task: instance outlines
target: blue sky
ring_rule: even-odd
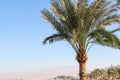
[[[41,16],[40,11],[40,10],[44,8],[48,8],[50,5],[50,1],[48,0],[22,0],[0,0],[0,75],[9,73],[14,72],[28,71],[41,70],[49,68],[53,68],[65,66],[71,66],[76,65],[77,67],[77,63],[75,60],[75,53],[69,44],[65,42],[60,42],[49,45],[43,45],[42,42],[44,39],[46,37],[55,32],[51,27],[51,25],[40,17]],[[89,51],[88,55],[89,55],[88,65],[87,69],[92,69],[98,67],[104,67],[112,65],[120,65],[120,50],[110,48],[106,47],[103,47],[96,45]],[[117,35],[120,35],[120,33],[117,33]]]

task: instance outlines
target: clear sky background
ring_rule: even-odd
[[[72,73],[77,71],[77,67],[78,65],[75,59],[75,53],[69,44],[65,42],[60,42],[49,45],[50,44],[44,45],[42,43],[43,39],[55,32],[51,27],[51,25],[40,17],[41,15],[40,10],[44,8],[48,8],[50,5],[50,0],[0,0],[0,77],[2,77],[5,75],[14,75],[17,73],[24,73],[28,72],[29,73],[36,72],[43,75],[48,74],[56,74],[60,72],[61,73],[63,72],[67,74],[71,72]],[[89,58],[88,60],[87,67],[88,71],[89,71],[95,68],[102,68],[107,67],[111,65],[120,65],[120,50],[101,46],[97,45],[95,45],[88,53]],[[116,34],[120,37],[120,31]]]

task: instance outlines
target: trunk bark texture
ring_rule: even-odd
[[[87,80],[86,65],[86,63],[88,58],[86,52],[83,52],[79,54],[83,54],[81,55],[77,54],[76,59],[78,61],[79,65],[79,80]]]

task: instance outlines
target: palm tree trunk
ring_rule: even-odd
[[[85,54],[82,56],[77,55],[76,60],[78,61],[79,65],[79,80],[87,80],[86,65],[86,63],[88,58],[86,54]]]
[[[86,62],[82,62],[80,63],[79,64],[79,74],[80,80],[86,80],[86,75],[87,77],[86,73],[87,75],[86,70]]]

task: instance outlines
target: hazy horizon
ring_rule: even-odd
[[[54,78],[54,77],[63,75],[66,76],[71,76],[78,77],[78,66],[76,65],[72,66],[65,66],[59,67],[49,68],[42,70],[27,71],[22,71],[24,72],[20,71],[22,72],[12,72],[8,74],[0,75],[0,80],[45,80]],[[92,69],[88,69],[87,67],[87,71],[88,73],[94,69]],[[104,67],[103,68],[109,67],[112,65]],[[94,70],[96,68],[101,68],[99,67],[95,67]],[[114,65],[112,66],[116,66],[118,65]]]

